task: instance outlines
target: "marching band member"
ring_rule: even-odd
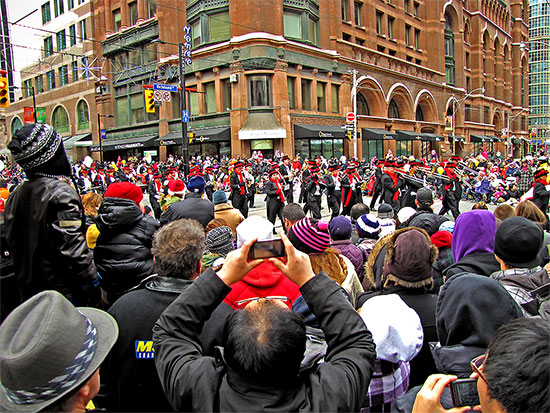
[[[307,194],[307,204],[312,217],[316,219],[321,219],[321,198],[323,191],[326,187],[325,181],[319,176],[320,170],[318,166],[315,166],[310,169],[311,173],[305,182],[304,187]]]
[[[418,174],[418,168],[421,163],[417,160],[412,160],[409,164],[409,171],[403,175],[404,182],[404,186],[403,195],[401,198],[401,208],[410,207],[416,210],[416,203],[415,205],[416,195],[417,191],[424,186],[423,183],[423,177]]]
[[[79,187],[79,193],[84,194],[91,191],[92,189],[92,181],[89,175],[89,171],[87,167],[83,165],[82,165],[79,176],[77,178],[77,183]]]
[[[267,218],[274,226],[273,232],[275,235],[275,225],[276,217],[278,216],[281,222],[282,227],[285,228],[282,214],[282,210],[285,204],[285,198],[283,186],[281,181],[282,181],[279,171],[279,167],[275,164],[269,172],[269,180],[265,182],[264,187],[266,195]]]
[[[161,180],[161,175],[156,173],[149,181],[147,187],[147,191],[149,195],[150,204],[153,211],[156,219],[159,219],[162,212],[160,205],[164,194],[163,192],[163,188]]]
[[[346,171],[341,181],[342,191],[341,205],[342,203],[342,215],[350,215],[351,208],[358,202],[357,192],[361,190],[361,186],[362,182],[361,179],[357,173],[355,164],[349,161]]]
[[[382,184],[381,184],[383,172],[383,167],[386,161],[382,160],[376,160],[375,178],[375,182],[373,188],[373,194],[372,199],[370,205],[370,210],[374,210],[376,202],[382,193]]]
[[[403,185],[403,181],[395,172],[395,167],[398,165],[393,161],[386,161],[384,175],[383,173],[381,183],[383,188],[382,197],[384,203],[391,205],[395,213],[397,213],[399,209],[399,191]]]
[[[247,188],[246,179],[242,172],[243,166],[243,162],[239,160],[235,163],[233,172],[230,177],[231,197],[233,207],[239,209],[242,215],[246,218],[248,217],[248,192]]]
[[[204,177],[205,183],[205,193],[208,199],[212,202],[213,196],[214,191],[215,193],[216,187],[216,182],[215,178],[213,174],[213,167],[208,165],[205,169]]]
[[[339,215],[340,208],[341,194],[341,180],[339,176],[339,168],[337,164],[330,164],[328,170],[328,172],[325,176],[325,180],[328,191],[327,196],[327,201],[329,208],[332,212],[331,219]]]
[[[289,203],[293,202],[292,184],[293,176],[293,171],[291,166],[289,157],[286,154],[282,159],[282,163],[279,168],[279,171],[283,179],[283,187],[285,194],[285,198]]]
[[[102,164],[98,164],[97,169],[97,173],[95,178],[93,181],[93,186],[97,187],[101,192],[105,191],[108,184],[107,183],[107,178],[105,174],[105,169],[103,165]]]
[[[455,219],[460,215],[459,204],[462,194],[462,189],[459,178],[454,171],[460,158],[459,157],[451,156],[450,160],[446,164],[444,168],[444,174],[448,177],[448,181],[444,183],[444,189],[442,201],[442,207],[438,215],[443,215],[450,211]]]
[[[248,195],[249,209],[255,208],[255,204],[256,184],[255,177],[252,170],[252,166],[250,163],[246,163],[244,167],[244,173],[247,184]]]

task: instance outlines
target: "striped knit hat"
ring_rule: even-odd
[[[321,252],[330,247],[329,222],[322,220],[318,220],[306,217],[298,221],[290,227],[288,234],[288,238],[296,249],[308,254]]]
[[[362,238],[371,238],[376,239],[381,231],[379,222],[377,217],[371,214],[364,214],[359,217],[356,223],[356,228],[358,235]]]
[[[210,252],[219,254],[225,257],[228,253],[234,249],[232,238],[233,238],[233,234],[231,228],[227,226],[223,226],[214,228],[207,233],[205,241],[206,249]]]

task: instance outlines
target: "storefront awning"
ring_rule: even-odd
[[[76,146],[79,147],[85,147],[90,146],[92,145],[91,134],[92,133],[84,133],[86,134],[81,134],[66,138],[65,138],[63,142],[65,149],[71,149]]]
[[[124,150],[129,149],[147,147],[153,147],[157,138],[157,135],[147,135],[145,136],[137,137],[126,139],[108,140],[104,141],[102,146],[104,151]],[[95,145],[90,147],[90,151],[100,151],[100,145]]]
[[[195,135],[193,139],[189,141],[189,144],[193,144],[205,142],[219,142],[224,141],[228,142],[231,140],[230,129],[229,125],[223,127],[219,127],[188,130],[188,137],[191,132]],[[155,146],[165,146],[182,145],[182,136],[181,131],[172,131],[162,137],[155,139]]]
[[[362,140],[387,140],[396,139],[396,133],[388,131],[382,129],[368,128],[362,128]]]
[[[426,141],[434,141],[434,139],[427,135],[430,135],[437,136],[437,135],[422,133],[406,130],[397,130],[397,135],[396,139],[400,141],[411,141],[415,140]]]
[[[242,129],[238,133],[239,140],[253,140],[276,139],[282,139],[287,137],[287,131],[279,123],[271,110],[250,112],[246,122]]]
[[[312,139],[345,139],[345,131],[340,126],[324,125],[294,124],[294,138],[297,139],[301,138]]]
[[[473,142],[491,142],[493,141],[493,137],[489,136],[477,135],[471,135],[470,137],[470,141]]]
[[[499,138],[495,136],[491,136],[492,142],[501,142],[504,140],[501,138]]]
[[[430,133],[421,133],[422,137],[426,138],[426,140],[434,142],[440,142],[444,141],[444,137],[436,134]],[[422,140],[424,140],[423,138]]]
[[[465,142],[465,138],[460,136],[456,136],[455,134],[454,139],[454,141],[457,142]],[[448,136],[448,141],[451,142],[453,141],[453,136],[451,135]]]

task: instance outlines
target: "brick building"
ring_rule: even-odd
[[[139,155],[148,149],[163,159],[170,153],[181,154],[181,107],[175,94],[152,114],[145,111],[142,86],[154,83],[178,84],[177,42],[184,42],[184,25],[192,27],[192,65],[186,69],[186,85],[198,92],[187,92],[186,99],[190,115],[188,127],[196,136],[190,147],[190,153],[249,155],[256,149],[268,154],[277,149],[289,154],[337,156],[354,154],[354,144],[344,137],[345,114],[353,110],[353,93],[357,90],[357,155],[361,157],[383,156],[387,152],[425,156],[433,149],[446,158],[453,148],[459,154],[475,153],[483,146],[520,156],[528,133],[525,112],[528,104],[525,77],[528,69],[526,52],[519,47],[528,35],[528,0],[371,0],[284,0],[269,2],[258,0],[189,0],[185,3],[162,0],[94,0],[96,57],[109,59],[105,69],[111,78],[96,85],[109,85],[109,93],[96,95],[98,111],[115,115],[114,126],[109,128],[104,146],[106,159],[122,155]],[[508,149],[501,137],[509,119],[514,138]],[[454,140],[444,126],[453,120]]]
[[[41,55],[38,62],[29,65],[21,70],[21,99],[11,103],[6,111],[7,123],[10,135],[25,123],[24,107],[33,107],[32,91],[34,90],[38,119],[54,126],[63,137],[69,157],[75,160],[80,160],[89,153],[92,134],[97,136],[95,92],[95,83],[92,75],[87,79],[84,67],[101,65],[93,56],[93,47],[92,0],[48,0],[42,2],[38,9],[41,16],[41,26],[35,29],[29,28],[28,42],[19,39],[20,48],[26,46],[31,53],[40,48]],[[45,108],[45,119],[43,114]]]

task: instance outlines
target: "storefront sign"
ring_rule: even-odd
[[[34,112],[33,107],[24,107],[24,124],[30,124],[35,123],[34,116]]]
[[[145,146],[143,142],[136,142],[134,143],[122,144],[114,146],[114,150],[129,149],[143,147]]]
[[[326,132],[320,131],[319,133],[319,137],[322,138],[334,138],[334,135],[330,132]]]

